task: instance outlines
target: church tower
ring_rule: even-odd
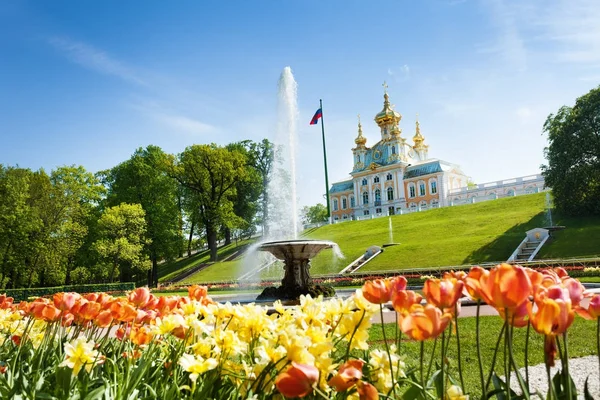
[[[362,170],[365,166],[365,162],[366,154],[368,149],[366,146],[367,139],[363,136],[362,127],[360,120],[360,115],[358,115],[358,135],[355,140],[356,147],[352,149],[354,157],[354,170]]]
[[[421,161],[428,160],[428,147],[430,146],[424,144],[425,139],[420,130],[420,125],[418,119],[418,113],[416,119],[416,131],[413,140],[414,144],[413,148]]]
[[[400,136],[402,131],[399,125],[402,118],[401,114],[394,110],[394,106],[390,103],[387,91],[387,85],[384,81],[384,105],[382,111],[377,114],[374,119],[381,131],[381,143],[387,147],[387,153],[390,161],[406,161],[405,146],[405,139]]]

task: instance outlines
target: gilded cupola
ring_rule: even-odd
[[[420,125],[418,119],[418,115],[417,113],[416,122],[416,131],[414,137],[413,136],[414,146],[412,146],[416,149],[419,149],[429,147],[424,145],[424,141],[425,139],[420,130]]]
[[[387,91],[387,85],[388,84],[384,83],[384,104],[383,109],[374,117],[375,121],[379,126],[383,128],[384,126],[391,125],[397,126],[402,118],[401,114],[394,110],[394,106],[390,103],[389,98]]]
[[[363,147],[366,145],[367,139],[363,136],[362,127],[360,120],[360,115],[358,115],[358,135],[355,140],[355,144],[359,147]]]

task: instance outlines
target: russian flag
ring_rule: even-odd
[[[323,109],[319,108],[314,115],[311,121],[310,120],[310,125],[312,125],[317,124],[319,119],[322,118],[322,110]]]

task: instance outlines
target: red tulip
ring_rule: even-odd
[[[391,298],[391,282],[386,279],[376,279],[374,280],[365,282],[362,288],[363,295],[365,299],[374,304],[383,304],[389,302]]]
[[[275,385],[281,394],[286,397],[304,397],[313,392],[313,386],[318,382],[319,376],[319,372],[316,367],[309,365],[292,362],[292,364],[286,371],[279,374],[275,381]]]
[[[428,279],[425,283],[423,290],[424,295],[428,302],[442,309],[453,309],[459,299],[462,295],[464,283],[454,278],[446,278],[442,279]]]
[[[362,368],[364,364],[364,361],[355,359],[356,360],[351,360],[343,364],[339,367],[338,373],[329,380],[328,384],[333,387],[336,391],[341,392],[346,390],[355,385],[362,377]]]

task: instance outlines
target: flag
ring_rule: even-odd
[[[319,108],[314,115],[311,121],[310,120],[310,125],[312,125],[317,124],[319,119],[322,118],[322,110],[323,109]]]

